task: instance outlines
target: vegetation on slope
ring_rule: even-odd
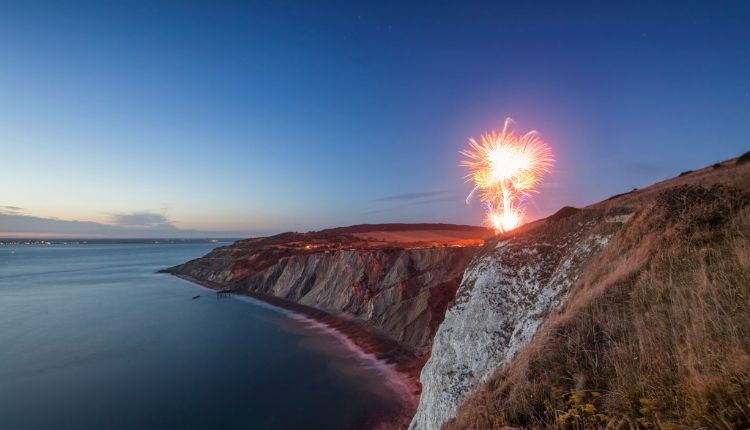
[[[750,214],[748,191],[748,164],[727,169],[704,170],[619,198],[615,204],[630,204],[638,209],[625,228],[616,234],[606,249],[592,261],[563,309],[546,323],[533,341],[463,404],[456,418],[445,426],[449,429],[483,429],[516,426],[539,428],[747,428],[750,424]]]

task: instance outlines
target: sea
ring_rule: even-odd
[[[156,271],[201,256],[222,243],[100,243],[96,244],[0,245],[0,430],[65,429],[352,429],[373,428],[386,417],[398,415],[402,402],[382,366],[315,322],[242,296],[219,300],[213,291]]]

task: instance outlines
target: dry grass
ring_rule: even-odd
[[[470,240],[482,242],[485,239],[494,235],[493,230],[486,230],[415,230],[393,231],[381,231],[375,230],[367,232],[355,233],[353,235],[360,238],[390,242],[447,242]]]
[[[449,429],[486,429],[513,426],[540,428],[750,428],[750,205],[738,188],[713,185],[709,187],[694,185],[664,187],[640,204],[635,216],[612,240],[607,248],[591,262],[564,308],[546,323],[544,328],[517,357],[463,404],[457,417],[445,426]]]

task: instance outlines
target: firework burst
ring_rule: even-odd
[[[550,172],[554,159],[551,151],[535,130],[519,136],[512,130],[515,124],[511,118],[507,118],[502,131],[482,134],[480,141],[469,139],[469,149],[460,152],[465,158],[460,164],[470,170],[465,178],[475,186],[467,198],[467,203],[478,193],[487,210],[487,221],[498,233],[514,229],[524,221],[525,213],[524,204],[530,196],[537,192],[536,188],[546,174]]]

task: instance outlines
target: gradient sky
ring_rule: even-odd
[[[471,187],[464,183],[458,151],[485,130],[501,128],[505,116],[512,116],[522,130],[537,129],[555,152],[558,165],[529,210],[536,217],[548,215],[564,205],[583,205],[742,153],[750,147],[750,1],[545,3],[517,2],[371,2],[185,2],[20,2],[3,3],[0,19],[0,232],[122,235],[165,230],[174,236],[214,232],[237,235],[313,229],[368,222],[446,222],[479,224],[482,218],[481,206],[462,202]]]

